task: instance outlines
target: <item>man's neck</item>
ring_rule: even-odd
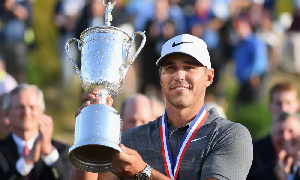
[[[168,120],[172,122],[175,128],[181,127],[182,126],[192,121],[196,116],[199,112],[201,110],[202,106],[195,108],[196,107],[190,108],[188,108],[180,109],[173,106],[169,106],[167,105],[166,109],[167,113],[167,116]]]
[[[28,131],[24,130],[26,131],[13,131],[13,133],[17,135],[19,137],[25,141],[28,141],[35,136],[36,136],[37,133],[38,135],[38,131],[30,131],[26,130]]]

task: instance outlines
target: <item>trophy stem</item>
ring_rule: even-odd
[[[102,98],[100,100],[100,104],[107,105],[108,101],[109,103],[108,96],[111,94],[105,89],[101,89],[103,90],[98,90],[100,91],[97,96],[98,97]]]

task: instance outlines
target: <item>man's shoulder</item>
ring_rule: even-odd
[[[251,135],[248,129],[243,125],[239,123],[233,122],[220,116],[215,108],[212,108],[209,112],[209,113],[206,124],[208,124],[211,126],[215,126],[215,130],[216,130],[220,133],[218,134],[222,134],[222,132],[232,132],[240,134],[244,134],[242,135],[251,137]]]
[[[10,145],[10,144],[14,143],[13,139],[11,135],[11,134],[5,137],[5,138],[0,140],[0,147]]]
[[[222,126],[235,126],[243,128],[245,128],[244,126],[239,123],[236,123],[229,120],[221,116],[220,115],[217,110],[216,108],[212,108],[207,112],[209,113],[206,121],[205,124],[211,124],[215,123],[219,126],[221,127]]]

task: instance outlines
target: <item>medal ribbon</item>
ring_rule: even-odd
[[[176,156],[175,163],[173,162],[173,158],[171,152],[168,137],[168,132],[166,116],[167,116],[166,110],[162,117],[161,122],[160,131],[160,135],[162,148],[162,152],[164,163],[165,171],[168,177],[172,179],[173,180],[175,180],[177,177],[182,159],[185,152],[190,143],[204,122],[207,117],[208,113],[203,106],[200,111],[194,119],[190,125],[183,138],[180,145]]]

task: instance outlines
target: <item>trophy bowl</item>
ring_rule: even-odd
[[[121,90],[126,74],[128,70],[145,44],[146,38],[144,32],[136,32],[131,36],[119,28],[107,25],[88,28],[82,32],[79,39],[69,39],[66,45],[66,51],[80,79],[82,87],[85,92],[98,89],[98,97],[101,97],[101,104],[93,104],[84,108],[76,118],[74,138],[74,145],[70,148],[68,156],[70,162],[74,166],[85,171],[94,172],[107,172],[112,170],[111,159],[112,154],[116,151],[123,152],[119,145],[121,141],[122,121],[118,112],[113,107],[106,105],[108,96],[114,99]],[[81,70],[78,68],[69,51],[69,45],[74,42],[78,42],[78,49],[81,53]],[[134,55],[128,63],[127,62],[130,47],[132,46],[137,35],[143,36],[141,44]]]

